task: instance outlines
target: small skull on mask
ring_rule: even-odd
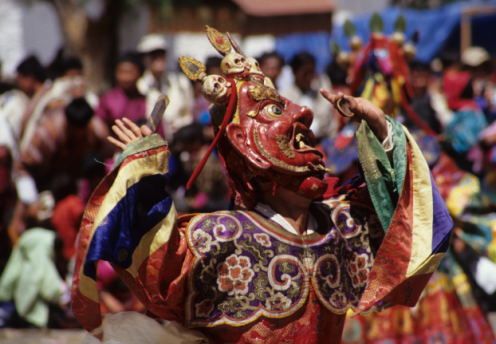
[[[203,79],[202,86],[202,91],[206,98],[210,101],[217,104],[225,102],[230,93],[230,83],[223,77],[219,75],[209,75]]]
[[[251,57],[247,57],[246,59],[246,63],[249,69],[249,73],[252,74],[257,74],[264,75],[257,60],[256,59]]]
[[[222,59],[221,63],[221,67],[222,73],[227,75],[231,74],[235,74],[244,73],[246,66],[246,58],[242,55],[236,52],[230,52]]]

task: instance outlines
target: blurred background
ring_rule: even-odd
[[[257,58],[263,70],[283,95],[314,110],[315,119],[312,127],[328,160],[328,167],[345,180],[357,168],[353,134],[355,128],[338,115],[318,93],[320,87],[364,96],[369,80],[375,87],[369,94],[413,131],[421,129],[416,135],[457,226],[453,247],[454,260],[444,265],[447,281],[461,281],[453,277],[463,275],[463,288],[448,283],[451,292],[463,290],[452,313],[446,300],[442,308],[455,325],[445,331],[462,339],[456,343],[493,343],[492,318],[496,309],[496,277],[496,250],[496,97],[496,0],[478,1],[433,0],[0,0],[0,343],[79,343],[83,335],[70,309],[70,287],[75,251],[75,241],[86,202],[99,181],[110,171],[118,151],[106,141],[114,120],[126,117],[142,125],[161,92],[172,100],[157,131],[170,142],[170,191],[180,212],[197,212],[227,209],[231,203],[228,181],[217,155],[213,154],[191,191],[184,188],[192,171],[207,150],[213,136],[208,100],[201,95],[201,85],[185,78],[178,70],[177,57],[184,55],[195,57],[206,65],[208,74],[220,73],[220,57],[205,38],[204,25],[233,33],[245,54]],[[104,313],[131,310],[143,311],[143,306],[127,290],[109,264],[100,263],[98,271]],[[399,75],[383,66],[393,62],[384,49],[362,50],[373,36],[371,31],[390,38],[402,47],[401,63],[408,65]],[[357,88],[349,84],[356,66],[367,71],[369,79]],[[408,84],[408,96],[399,102],[388,83]],[[480,341],[463,330],[477,323],[482,327],[472,331],[485,334],[487,341]],[[347,344],[367,342],[348,331]],[[432,314],[440,306],[432,302]],[[360,66],[362,56],[368,57]]]

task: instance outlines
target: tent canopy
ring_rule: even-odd
[[[380,13],[384,23],[385,33],[392,33],[394,22],[398,16],[402,15],[407,19],[406,36],[411,38],[416,30],[420,36],[417,45],[417,59],[422,62],[428,62],[438,55],[441,50],[460,51],[460,23],[464,15],[471,15],[472,37],[472,45],[482,46],[492,52],[496,52],[496,41],[491,37],[496,30],[496,1],[486,1],[482,3],[472,1],[470,2],[461,2],[440,7],[436,9],[422,10],[403,9],[395,7],[389,8]],[[370,14],[352,19],[357,29],[357,33],[363,40],[367,41],[370,34],[369,25]],[[344,34],[342,26],[335,26],[331,38],[343,48],[348,48],[348,41]]]
[[[471,14],[472,40],[472,45],[485,47],[490,53],[496,54],[496,40],[493,36],[496,31],[496,0],[482,1],[475,1],[460,2],[428,10],[417,10],[394,7],[388,8],[380,13],[384,23],[384,31],[388,34],[393,32],[394,22],[400,14],[405,16],[407,25],[406,30],[406,36],[410,39],[417,30],[419,34],[419,41],[416,45],[417,49],[417,60],[424,62],[429,62],[443,50],[458,52],[460,48],[460,23],[464,14]],[[331,60],[330,42],[334,41],[345,50],[349,49],[348,40],[344,34],[342,25],[335,25],[331,34],[327,32],[303,33],[277,36],[275,46],[277,51],[288,60],[297,53],[301,51],[307,51],[313,54],[317,60],[318,69],[322,71]],[[369,25],[371,14],[354,17],[352,21],[357,29],[357,34],[367,42],[370,34]]]

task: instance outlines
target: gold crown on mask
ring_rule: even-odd
[[[208,39],[214,48],[223,56],[220,66],[222,75],[212,74],[207,76],[205,66],[199,61],[191,57],[179,57],[179,65],[186,76],[193,81],[200,81],[202,85],[202,92],[209,101],[215,104],[226,104],[234,87],[238,88],[242,81],[255,81],[267,87],[274,89],[274,86],[270,79],[264,75],[258,63],[254,58],[245,56],[237,43],[229,33],[222,33],[212,27],[206,26],[205,28]]]

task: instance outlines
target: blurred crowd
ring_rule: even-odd
[[[85,204],[96,185],[111,168],[118,151],[106,141],[115,120],[124,117],[143,125],[160,94],[168,95],[170,102],[157,131],[168,140],[171,153],[169,164],[171,190],[179,212],[205,212],[229,208],[231,202],[228,184],[219,158],[213,154],[193,187],[186,191],[185,185],[192,171],[207,149],[213,135],[209,112],[209,102],[201,95],[201,85],[190,81],[179,73],[169,70],[167,43],[161,35],[144,36],[134,51],[125,53],[118,58],[113,71],[113,87],[100,94],[93,93],[86,83],[83,63],[76,57],[59,54],[49,66],[43,66],[35,56],[28,56],[18,66],[15,80],[2,80],[0,87],[0,327],[46,327],[65,328],[78,326],[70,312],[70,281],[75,251],[75,243]],[[484,180],[496,177],[489,173],[496,159],[496,74],[491,56],[481,48],[471,48],[469,52],[456,59],[442,58],[427,64],[411,62],[412,99],[410,104],[436,134],[443,150],[453,158],[461,168]],[[320,141],[335,136],[347,125],[318,92],[321,87],[347,93],[347,72],[336,60],[322,73],[317,73],[315,57],[306,52],[300,52],[287,62],[277,52],[267,52],[258,57],[262,69],[283,95],[296,103],[310,107],[314,112],[313,130]],[[107,311],[138,310],[143,308],[117,278],[110,265],[102,263],[98,269],[103,304]],[[220,57],[212,56],[204,61],[208,74],[219,74]]]

